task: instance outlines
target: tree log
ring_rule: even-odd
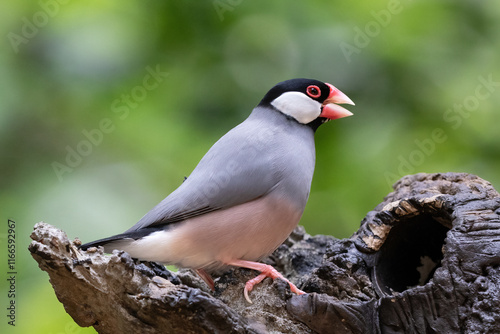
[[[159,264],[134,260],[126,252],[114,251],[112,255],[104,255],[101,249],[78,250],[79,240],[69,241],[64,232],[44,223],[35,224],[29,249],[41,269],[47,272],[58,299],[79,326],[93,326],[100,333],[423,333],[500,333],[500,196],[489,182],[470,174],[448,173],[444,174],[418,174],[404,177],[394,185],[394,191],[364,218],[358,231],[351,238],[340,240],[327,236],[308,236],[301,226],[265,261],[275,267],[307,294],[299,296],[292,294],[284,281],[266,279],[251,292],[252,304],[248,304],[243,297],[244,283],[256,273],[245,269],[231,269],[216,280],[216,290],[212,293],[201,280],[188,269],[172,273]]]

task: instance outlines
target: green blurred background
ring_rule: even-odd
[[[334,84],[356,102],[354,116],[326,124],[317,131],[317,165],[310,198],[302,222],[310,234],[329,234],[342,239],[353,234],[362,218],[391,191],[391,184],[403,175],[421,172],[470,172],[500,186],[500,113],[500,3],[493,1],[310,1],[306,2],[221,0],[211,1],[91,1],[79,2],[46,0],[4,2],[0,11],[0,25],[3,37],[0,53],[0,126],[1,164],[0,193],[2,252],[2,333],[82,333],[95,331],[77,327],[56,298],[45,274],[27,252],[32,226],[42,220],[66,231],[69,237],[89,241],[126,230],[184,180],[205,152],[222,135],[245,118],[273,84],[294,77],[316,78]],[[7,221],[10,217],[16,222],[17,260],[16,328],[7,325]]]

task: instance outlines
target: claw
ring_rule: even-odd
[[[261,273],[261,274],[254,278],[246,282],[244,290],[244,295],[246,300],[251,304],[252,304],[252,302],[248,295],[249,292],[252,291],[254,286],[259,283],[267,277],[270,277],[265,273]]]
[[[252,300],[250,299],[248,294],[249,292],[249,291],[245,285],[244,292],[244,296],[248,303],[253,304]]]

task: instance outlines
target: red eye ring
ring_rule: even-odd
[[[306,91],[309,96],[313,98],[317,98],[321,96],[321,91],[318,86],[314,85],[311,85],[307,87]]]

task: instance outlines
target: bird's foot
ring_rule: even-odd
[[[212,291],[215,291],[215,287],[214,282],[210,274],[209,274],[203,269],[195,269],[195,272],[202,278]]]
[[[229,265],[241,267],[256,270],[261,272],[261,274],[254,278],[246,282],[244,290],[244,297],[249,303],[253,303],[249,297],[249,293],[255,285],[259,283],[267,277],[274,279],[279,278],[283,280],[289,284],[291,291],[299,295],[305,294],[306,293],[299,289],[292,283],[281,274],[274,268],[272,266],[256,262],[241,260],[236,260],[226,263]]]

